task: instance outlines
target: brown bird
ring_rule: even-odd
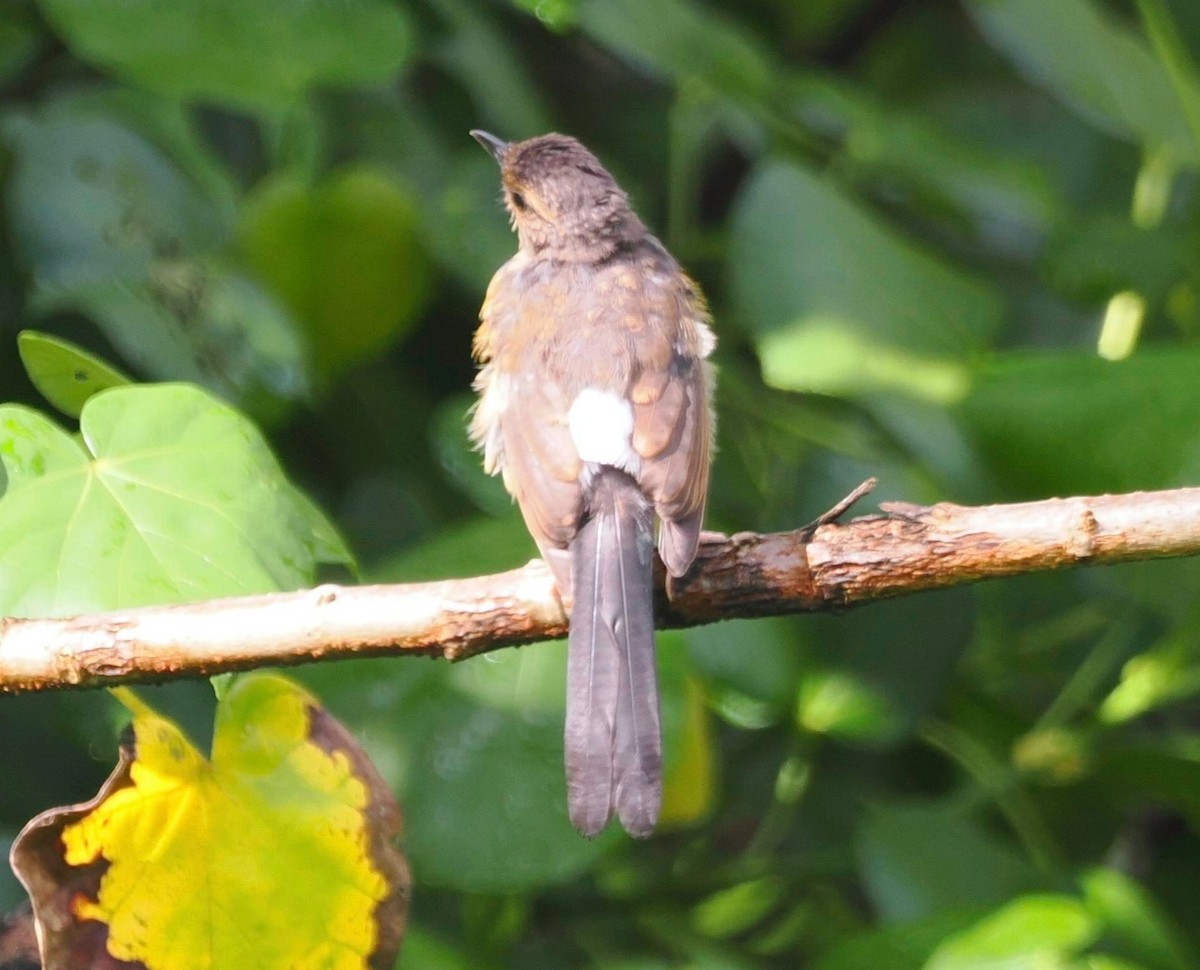
[[[700,290],[632,211],[626,195],[592,153],[572,137],[552,133],[513,144],[479,130],[470,132],[500,164],[506,206],[519,237],[518,253],[499,269],[489,285],[474,343],[479,394],[470,429],[489,473],[500,473],[553,575],[570,617],[565,736],[569,816],[587,837],[599,833],[615,812],[632,836],[647,837],[657,824],[662,798],[661,737],[654,643],[652,557],[656,514],[659,553],[671,577],[682,576],[695,558],[706,499],[713,432],[709,355],[716,344]]]

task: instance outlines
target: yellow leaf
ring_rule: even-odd
[[[665,827],[681,827],[700,820],[707,814],[713,801],[715,782],[713,764],[711,729],[702,689],[695,678],[687,677],[684,701],[684,725],[678,758],[675,764],[668,767],[660,822]]]
[[[202,756],[176,726],[124,691],[117,696],[134,712],[134,744],[100,798],[61,826],[65,863],[86,873],[107,862],[95,893],[73,891],[69,905],[74,922],[94,920],[107,926],[107,951],[114,958],[143,964],[150,970],[205,970],[234,967],[354,970],[393,965],[409,889],[407,868],[393,846],[399,818],[394,801],[349,735],[301,688],[276,675],[251,675],[238,680],[218,706],[211,761]]]

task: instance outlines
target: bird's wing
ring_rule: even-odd
[[[690,284],[679,290],[647,295],[654,317],[668,322],[653,353],[642,355],[643,366],[635,373],[630,393],[634,411],[633,446],[642,459],[638,482],[654,503],[660,519],[659,553],[672,576],[682,575],[692,563],[698,543],[707,492],[712,447],[713,421],[709,395],[712,382],[708,363],[704,361],[714,343],[702,301]]]
[[[475,356],[484,364],[475,384],[481,395],[471,423],[471,436],[484,451],[487,471],[502,473],[505,486],[518,503],[526,523],[543,556],[553,570],[561,593],[568,601],[571,593],[568,560],[563,553],[577,531],[584,504],[579,481],[582,466],[566,421],[570,405],[560,385],[535,366],[540,342],[556,322],[539,288],[528,294],[518,279],[528,262],[520,253],[496,274],[481,312],[482,324],[475,338]],[[537,324],[530,327],[530,314]]]
[[[536,380],[532,374],[510,377],[509,400],[499,419],[505,447],[503,474],[506,487],[518,502],[527,524],[539,545],[565,549],[577,531],[582,511],[582,494],[579,480],[582,466],[567,424],[569,405],[559,386],[552,381]]]

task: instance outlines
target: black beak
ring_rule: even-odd
[[[508,143],[485,131],[475,129],[470,131],[470,135],[483,147],[487,150],[498,163],[502,162],[503,157],[509,146]]]

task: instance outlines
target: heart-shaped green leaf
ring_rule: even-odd
[[[0,504],[0,615],[54,615],[297,588],[311,582],[320,544],[312,519],[255,426],[236,411],[195,386],[170,384],[111,388],[88,399],[81,416],[82,444],[40,413],[14,404],[0,407],[0,459],[9,482]]]

